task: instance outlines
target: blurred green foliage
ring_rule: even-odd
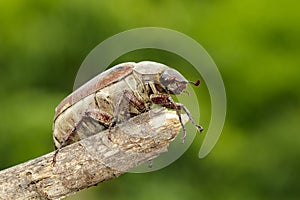
[[[300,81],[300,22],[299,2],[295,0],[278,1],[260,0],[199,0],[177,1],[166,0],[128,1],[115,0],[111,1],[83,0],[70,1],[0,0],[0,170],[41,155],[53,150],[51,131],[54,109],[63,97],[72,91],[73,82],[78,68],[85,57],[96,45],[110,36],[130,28],[149,26],[165,27],[179,31],[193,38],[203,45],[216,62],[224,79],[228,101],[227,118],[223,133],[213,152],[200,161],[197,156],[203,136],[197,136],[189,149],[181,158],[171,165],[161,170],[145,174],[127,174],[79,193],[67,199],[235,199],[299,199],[300,159],[300,109],[299,105],[300,93],[299,89]],[[173,55],[153,50],[145,50],[124,55],[120,60],[133,61],[150,59],[169,63],[177,66],[189,64]],[[204,84],[199,91],[204,100],[201,106],[203,124],[207,127],[209,122],[209,96]],[[192,81],[197,78],[188,70],[186,74]]]

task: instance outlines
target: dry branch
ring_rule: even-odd
[[[0,200],[15,199],[59,199],[75,193],[80,190],[94,185],[101,182],[114,178],[130,170],[130,169],[156,157],[161,153],[166,151],[169,144],[177,135],[181,127],[177,116],[174,112],[160,109],[151,111],[135,117],[124,123],[116,127],[110,132],[107,130],[68,146],[62,149],[57,156],[57,161],[54,167],[52,162],[53,152],[13,167],[0,171]],[[182,117],[186,123],[187,117]]]

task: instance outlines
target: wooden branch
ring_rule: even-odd
[[[132,168],[148,161],[156,157],[161,153],[166,151],[169,144],[176,136],[181,128],[178,117],[174,111],[169,111],[162,109],[156,109],[137,116],[122,124],[113,128],[110,132],[107,130],[73,144],[65,147],[57,154],[57,163],[53,166],[52,160],[54,152],[42,156],[10,168],[0,171],[0,200],[15,199],[60,199],[78,191],[96,184],[116,177],[128,171]],[[183,115],[184,124],[188,121],[187,117]]]

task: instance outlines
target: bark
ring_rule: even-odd
[[[161,153],[167,151],[167,147],[176,136],[181,128],[178,117],[174,111],[169,111],[162,109],[151,111],[135,117],[124,123],[115,127],[110,131],[106,130],[95,135],[65,147],[58,153],[55,165],[54,166],[52,160],[54,152],[42,156],[4,170],[0,171],[0,200],[15,199],[60,199],[75,193],[80,190],[97,184],[104,181],[117,177],[135,167],[156,157]],[[187,117],[183,115],[184,124],[187,122]]]

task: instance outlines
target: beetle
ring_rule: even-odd
[[[105,71],[92,79],[83,85],[68,96],[56,107],[53,128],[53,137],[56,149],[53,160],[55,161],[56,154],[62,147],[80,140],[95,134],[105,129],[109,129],[117,123],[150,110],[154,103],[163,107],[176,110],[178,116],[183,129],[182,143],[186,136],[186,130],[181,119],[180,110],[183,110],[188,116],[191,121],[201,133],[204,129],[194,121],[188,109],[182,104],[175,102],[169,94],[179,95],[186,91],[186,87],[188,83],[198,86],[200,81],[193,82],[187,80],[176,70],[163,64],[151,61],[143,61],[138,63],[130,62],[119,64]]]

